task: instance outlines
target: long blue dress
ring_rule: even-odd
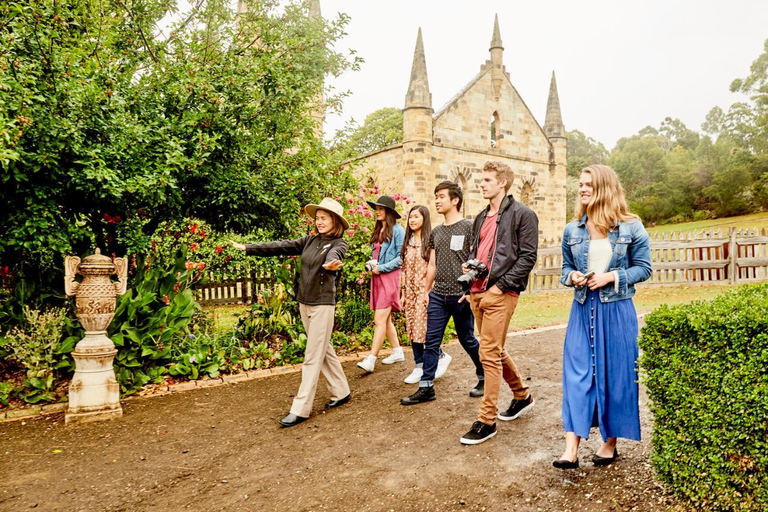
[[[572,432],[581,437],[588,438],[591,427],[598,426],[603,439],[618,437],[640,441],[637,371],[638,347],[637,343],[638,329],[636,310],[631,299],[602,303],[599,299],[599,291],[588,291],[587,298],[583,305],[574,299],[564,341],[562,418],[565,431]]]

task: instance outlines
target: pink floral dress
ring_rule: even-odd
[[[428,262],[424,260],[421,254],[422,242],[416,242],[413,236],[406,244],[406,254],[403,262],[404,300],[404,310],[406,318],[406,328],[408,339],[415,343],[424,343],[427,329],[427,303],[424,298]]]

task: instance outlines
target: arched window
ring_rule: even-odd
[[[499,116],[496,110],[492,115],[490,121],[490,133],[491,147],[496,148],[498,144],[498,138]]]
[[[532,186],[529,182],[525,182],[522,188],[519,199],[520,202],[529,207],[532,207],[533,195],[534,191]]]

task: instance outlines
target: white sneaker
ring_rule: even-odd
[[[423,374],[423,368],[417,366],[412,372],[409,376],[404,379],[404,382],[408,384],[414,384],[419,382]]]
[[[448,353],[443,352],[443,356],[439,359],[435,375],[435,380],[443,376],[447,370],[452,358]]]
[[[384,364],[391,364],[404,361],[405,359],[402,347],[398,347],[393,349],[391,355],[383,359],[382,362]]]
[[[369,355],[361,361],[357,363],[357,366],[369,373],[373,372],[374,370],[377,357],[373,355]]]

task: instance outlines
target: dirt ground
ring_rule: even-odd
[[[436,383],[437,401],[404,408],[398,400],[416,389],[401,382],[413,367],[408,353],[406,362],[389,366],[378,364],[375,373],[365,376],[352,362],[344,365],[352,390],[352,402],[326,413],[322,406],[329,398],[324,385],[320,384],[313,416],[303,424],[282,430],[276,421],[287,413],[301,376],[297,373],[161,396],[126,400],[122,420],[65,427],[62,415],[0,424],[0,511],[41,510],[171,511],[176,510],[348,510],[352,511],[539,510],[547,511],[618,510],[668,510],[676,503],[654,479],[648,459],[651,426],[644,393],[641,397],[642,442],[619,441],[620,459],[608,468],[594,467],[589,460],[601,441],[597,431],[581,446],[581,469],[561,471],[550,464],[562,452],[564,436],[560,422],[562,329],[510,337],[507,346],[522,372],[528,377],[537,405],[514,422],[499,422],[499,435],[482,445],[464,446],[458,442],[474,421],[480,400],[467,396],[475,381],[470,360],[456,342],[445,349],[455,358],[445,376]],[[502,392],[501,404],[507,406],[511,396],[508,390]]]

